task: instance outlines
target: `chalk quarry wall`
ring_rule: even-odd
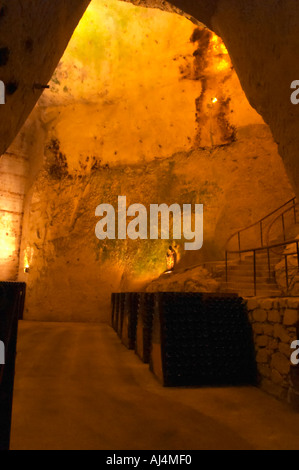
[[[26,152],[30,159],[20,263],[20,278],[28,283],[25,317],[32,319],[88,321],[107,320],[111,291],[139,288],[164,272],[169,241],[98,241],[95,236],[95,208],[103,202],[116,206],[118,196],[126,195],[128,204],[140,203],[146,206],[156,203],[204,203],[204,249],[197,253],[183,253],[181,241],[177,241],[185,265],[221,257],[224,244],[232,232],[254,221],[290,198],[293,194],[270,131],[261,118],[249,105],[221,40],[203,27],[199,28],[181,16],[155,10],[143,9],[113,0],[107,4],[101,1],[92,1],[50,83],[50,89],[44,93],[22,133],[21,142],[30,142]],[[26,261],[30,266],[29,274],[23,274]],[[218,101],[212,105],[214,96]]]
[[[298,132],[299,116],[299,108],[292,105],[290,101],[290,83],[299,77],[299,63],[296,59],[299,43],[298,32],[299,16],[299,6],[297,0],[288,0],[281,2],[274,0],[187,0],[172,0],[170,4],[184,11],[214,30],[223,40],[229,52],[242,86],[251,105],[260,113],[272,132],[295,192],[299,194]],[[0,15],[1,37],[2,48],[0,70],[2,79],[7,86],[7,106],[0,108],[0,153],[4,153],[25,121],[40,95],[41,91],[33,88],[35,83],[47,84],[67,44],[76,25],[90,1],[86,0],[54,0],[50,2],[28,0],[24,3],[17,0],[3,0]],[[169,10],[173,9],[165,0],[130,0],[135,4]]]
[[[113,201],[120,192],[127,192],[129,202],[143,202],[146,206],[150,201],[204,203],[206,208],[205,223],[205,256],[218,257],[225,241],[231,233],[275,208],[293,195],[268,127],[248,103],[223,44],[208,31],[170,13],[145,10],[115,1],[108,3],[94,0],[50,83],[50,90],[44,93],[37,107],[21,132],[18,142],[1,163],[5,184],[10,173],[23,176],[29,167],[27,181],[22,184],[14,211],[22,214],[22,197],[26,194],[20,269],[20,276],[24,277],[25,254],[30,263],[28,305],[32,305],[31,316],[41,317],[42,292],[31,298],[31,293],[42,281],[49,285],[49,291],[44,300],[57,299],[45,316],[51,318],[60,299],[54,292],[67,290],[70,300],[74,285],[68,264],[80,259],[76,280],[82,287],[77,291],[78,301],[83,295],[81,291],[97,286],[100,291],[96,306],[107,305],[108,292],[131,285],[131,271],[139,283],[153,278],[163,270],[165,261],[164,243],[154,248],[145,245],[137,248],[144,268],[131,267],[134,248],[118,247],[118,262],[103,263],[100,253],[105,252],[105,261],[111,254],[99,246],[94,250],[93,220],[95,207],[102,202]],[[13,279],[18,268],[17,255],[22,215],[14,215],[18,220],[8,222],[2,218],[5,248],[15,239],[16,246],[10,259],[2,260],[2,277]],[[68,20],[62,14],[60,27],[64,26],[63,40],[55,52],[57,58],[67,43],[65,33],[69,34],[87,4],[78,1],[73,11],[74,17]],[[83,319],[77,302],[70,302],[61,307],[66,319]],[[201,20],[212,27],[217,14],[211,1]],[[127,171],[132,174],[132,185],[116,184]],[[77,256],[81,243],[80,238],[87,230],[90,238],[84,237],[84,256]],[[106,286],[107,266],[118,273]],[[8,210],[10,196],[4,194],[4,202],[0,209]],[[88,311],[87,318],[96,319],[96,309],[94,305]],[[94,263],[96,275],[86,272],[86,265]],[[53,52],[53,45],[43,51],[45,57]],[[66,286],[54,275],[60,270]],[[218,96],[218,104],[210,108],[213,96]],[[18,120],[19,125],[26,114],[23,108]],[[50,260],[62,259],[50,269]],[[10,9],[1,20],[8,22]],[[67,1],[59,3],[66,13]],[[84,228],[77,224],[86,217]],[[46,16],[46,9],[40,9],[40,16]],[[20,168],[15,160],[24,158]],[[231,45],[234,63],[239,67]],[[47,79],[42,75],[37,81],[43,82]],[[64,21],[73,21],[67,28]],[[61,218],[58,211],[69,216]],[[256,4],[256,16],[261,11]],[[37,60],[32,51],[31,61]],[[192,256],[185,264],[194,262]],[[51,8],[59,8],[54,1]],[[188,11],[190,1],[184,4]],[[13,185],[19,185],[17,176]],[[256,78],[251,76],[252,87]],[[248,13],[245,8],[243,22]],[[88,199],[91,186],[92,198]],[[101,43],[101,55],[97,49]],[[69,250],[66,261],[66,245]],[[23,89],[22,100],[26,102]]]
[[[206,25],[222,38],[228,50],[244,91],[251,105],[258,111],[269,126],[277,144],[287,172],[295,192],[299,197],[299,161],[298,157],[299,139],[299,106],[292,105],[290,99],[291,91],[290,86],[293,81],[299,79],[299,63],[297,59],[299,44],[298,30],[299,24],[299,5],[297,0],[286,0],[282,2],[277,0],[170,0],[170,4],[189,14]],[[162,8],[169,8],[163,0],[127,0],[136,4],[148,7]]]

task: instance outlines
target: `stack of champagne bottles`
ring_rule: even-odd
[[[150,363],[152,343],[152,333],[153,321],[155,306],[155,295],[149,293],[139,294],[139,299],[137,317],[137,329],[135,347],[135,352],[144,363]]]
[[[244,301],[236,295],[225,294],[181,293],[170,292],[149,294],[143,293],[112,294],[112,324],[125,345],[136,352],[143,362],[150,364],[150,369],[164,386],[212,386],[255,384],[257,375],[252,329],[248,318],[246,305]]]
[[[144,293],[121,293],[112,295],[111,325],[121,339],[123,344],[129,349],[135,350],[136,353],[144,363],[149,363],[150,358],[152,327],[155,303],[155,295]]]
[[[165,293],[158,296],[154,321],[159,325],[163,376],[164,385],[173,386],[216,385],[214,386],[229,385],[254,384],[256,379],[256,366],[252,330],[248,319],[245,302],[236,296],[224,295]],[[156,368],[155,364],[151,364],[154,372]]]
[[[16,348],[18,327],[18,320],[23,318],[23,314],[26,285],[23,283],[18,283],[0,282],[0,341],[4,343],[5,349],[5,364],[0,365],[0,450],[8,450],[10,443],[11,420],[13,393],[15,365]]]

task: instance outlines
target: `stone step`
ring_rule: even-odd
[[[268,257],[267,253],[260,253],[256,255],[256,260],[259,261],[264,261],[268,262]],[[270,253],[270,260],[273,262],[277,261],[278,263],[281,259],[281,255],[279,254],[274,253]],[[247,255],[240,261],[248,261],[253,260],[253,254],[249,255]]]
[[[240,269],[245,270],[252,270],[254,266],[253,260],[251,263],[240,263],[236,265],[228,267],[228,269],[232,270],[236,270]],[[256,268],[259,269],[267,269],[268,271],[268,263],[264,263],[258,262],[256,264]],[[273,269],[276,267],[277,263],[271,264],[273,263],[270,263],[270,267]]]
[[[248,264],[240,264],[235,266],[229,267],[228,266],[228,270],[232,272],[241,270],[242,271],[246,271],[250,272],[253,271],[254,265],[255,264],[252,263]],[[257,263],[256,265],[256,269],[259,270],[264,271],[269,271],[268,264],[265,264]],[[272,270],[274,270],[276,265],[272,265],[270,264],[271,271]]]
[[[276,263],[280,261],[282,257],[282,255],[270,254],[270,260],[272,263]],[[264,256],[258,255],[256,257],[256,261],[259,262],[267,262],[268,264],[268,258],[267,254],[263,255]],[[251,256],[246,256],[240,260],[238,261],[241,262],[253,262],[253,255],[249,255]],[[237,259],[236,262],[238,262]]]
[[[236,272],[240,271],[245,272],[253,272],[254,268],[253,262],[252,264],[246,265],[240,265],[233,267],[229,267],[228,270],[230,272]],[[268,265],[260,264],[256,264],[256,270],[258,270],[262,272],[268,272],[269,270]],[[270,270],[273,271],[275,270],[275,265],[270,265]]]
[[[241,263],[237,265],[228,267],[228,270],[233,272],[240,271],[246,271],[250,272],[254,269],[254,265],[253,261],[250,263]],[[262,272],[268,272],[269,270],[268,262],[266,263],[256,262],[256,268],[257,272],[258,270]],[[270,269],[271,271],[275,271],[275,269],[278,263],[270,263]]]
[[[235,291],[235,292],[244,291],[251,291],[251,293],[254,289],[253,283],[251,286],[243,287],[245,286],[229,285],[223,284],[223,288],[224,288],[232,292]],[[279,289],[277,287],[273,286],[265,286],[257,285],[257,291],[262,292],[270,292],[278,294],[281,294]]]
[[[245,298],[250,297],[260,296],[269,298],[272,297],[274,298],[279,297],[281,296],[281,292],[271,291],[261,291],[257,290],[256,295],[253,289],[249,291],[224,290],[221,291],[224,293],[233,294],[237,294],[241,297]]]
[[[228,276],[228,282],[236,284],[246,284],[251,285],[254,281],[254,279],[253,274],[252,276],[244,277],[236,277]],[[270,283],[276,284],[274,279],[272,278],[269,279],[268,277],[257,277],[256,280],[256,282],[269,285]],[[223,279],[224,281],[226,280],[224,279]]]
[[[228,280],[226,284],[228,284],[236,286],[253,286],[254,281],[252,276],[249,278],[228,278]],[[269,287],[273,286],[274,288],[278,288],[276,283],[274,279],[267,279],[257,278],[256,281],[257,284],[263,287],[269,288]]]
[[[250,278],[250,279],[254,277],[254,272],[252,268],[251,270],[247,271],[237,270],[239,271],[228,271],[228,277],[235,279],[242,278]],[[262,271],[257,270],[256,273],[256,277],[262,279],[267,279],[270,277],[270,279],[274,279],[274,272],[275,271],[271,270],[270,276],[268,270]],[[222,273],[224,274],[222,275],[226,277],[226,273]]]
[[[237,288],[243,287],[247,287],[249,288],[254,286],[254,283],[252,279],[251,282],[247,281],[239,281],[227,280],[229,281],[225,284],[229,287],[233,287]],[[269,289],[271,288],[278,289],[277,284],[274,282],[258,282],[258,279],[256,284],[262,288]]]

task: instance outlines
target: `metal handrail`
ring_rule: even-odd
[[[288,201],[278,208],[268,214],[256,222],[244,228],[239,230],[233,234],[231,236],[228,240],[226,244],[226,248],[234,237],[238,237],[238,241],[239,251],[241,251],[241,239],[240,234],[254,227],[259,225],[260,227],[260,232],[261,240],[260,238],[261,243],[261,247],[264,247],[264,228],[263,223],[269,218],[289,204],[291,203],[294,205],[289,209],[291,210],[296,204],[296,197],[294,197]]]
[[[289,287],[289,276],[288,261],[288,257],[291,256],[297,255],[298,273],[299,271],[299,238],[291,240],[273,244],[265,247],[259,247],[251,249],[232,251],[226,250],[225,260],[226,270],[226,282],[228,282],[228,258],[229,254],[236,254],[253,253],[253,271],[254,293],[255,297],[257,293],[257,279],[256,260],[256,256],[257,252],[267,251],[269,278],[271,278],[271,250],[275,248],[288,246],[289,245],[296,244],[296,252],[288,253],[283,253],[282,255],[285,259],[286,283],[287,290]]]
[[[255,251],[265,251],[265,250],[274,248],[288,245],[293,244],[298,242],[299,244],[299,239],[292,239],[290,240],[281,242],[273,244],[268,246],[252,248],[241,250],[227,250],[227,253],[236,254],[240,254],[249,253]]]
[[[283,235],[284,242],[286,238],[285,223],[285,215],[289,212],[293,210],[294,212],[294,223],[297,224],[297,217],[296,208],[299,207],[299,203],[295,203],[295,200],[294,203],[292,207],[290,207],[284,211],[273,220],[270,224],[268,228],[267,233],[266,239],[267,241],[267,245],[269,245],[269,240],[270,232],[272,228],[277,221],[277,220],[281,219],[282,223]]]

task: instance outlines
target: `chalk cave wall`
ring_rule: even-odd
[[[153,203],[204,203],[204,248],[200,252],[185,254],[182,241],[177,241],[182,264],[189,265],[207,259],[220,259],[227,238],[234,231],[254,221],[290,198],[293,194],[269,129],[258,114],[250,107],[222,42],[204,27],[197,27],[185,18],[171,13],[141,8],[114,0],[107,2],[93,0],[79,25],[50,83],[50,89],[44,93],[19,136],[19,151],[26,154],[30,162],[27,184],[20,256],[19,279],[28,282],[25,318],[34,320],[103,321],[108,320],[111,291],[140,289],[165,270],[165,256],[169,241],[99,241],[95,236],[95,208],[103,202],[116,206],[118,195],[127,195],[127,204],[142,203],[148,208]],[[29,273],[24,273],[25,264],[29,264]]]
[[[29,162],[28,155],[21,152],[20,147],[24,149],[23,145],[20,146],[17,138],[15,144],[11,146],[9,150],[0,157],[0,254],[0,280],[17,280],[18,273],[20,244],[22,232],[23,210],[24,198],[29,167]]]
[[[52,0],[48,2],[41,0],[2,0],[0,4],[0,79],[5,85],[5,97],[6,105],[0,105],[0,280],[17,280],[24,205],[24,197],[28,185],[29,167],[32,163],[27,147],[27,142],[22,141],[22,136],[16,137],[41,93],[40,85],[45,84],[49,81],[66,46],[73,32],[89,2],[88,0]]]
[[[53,0],[49,1],[39,0],[2,0],[0,4],[0,80],[4,82],[6,91],[6,106],[0,106],[0,154],[4,153],[12,142],[21,128],[42,92],[39,86],[47,84],[53,73],[61,56],[62,55],[75,28],[88,5],[90,0]]]
[[[269,126],[277,144],[289,178],[298,198],[299,195],[299,162],[298,158],[299,138],[298,128],[299,122],[299,105],[295,106],[290,102],[291,88],[291,83],[299,78],[299,63],[298,59],[299,39],[298,33],[299,21],[299,5],[297,0],[267,0],[263,1],[257,0],[172,0],[170,3],[203,22],[222,38],[228,50],[243,88],[250,103],[263,117]],[[153,2],[156,7],[163,8],[164,0],[130,0],[147,6]]]

